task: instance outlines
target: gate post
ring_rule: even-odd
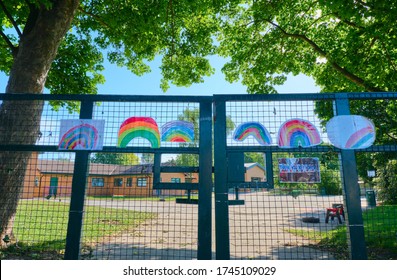
[[[212,101],[206,99],[206,101],[200,102],[200,113],[199,136],[199,192],[198,219],[198,253],[197,258],[200,260],[208,260],[212,259]]]
[[[72,183],[72,189],[69,213],[69,217],[67,230],[65,254],[64,259],[69,260],[75,260],[79,259],[80,253],[80,245],[84,208],[84,202],[88,169],[88,161],[90,153],[89,151],[76,151],[76,156],[74,164],[74,169]],[[82,101],[81,104],[80,114],[79,119],[91,119],[93,111],[93,101]]]
[[[216,238],[216,260],[226,260],[230,259],[230,248],[229,225],[228,200],[227,171],[226,136],[226,106],[225,101],[219,101],[215,99],[214,104],[214,116],[215,120],[214,125],[214,162],[215,184],[215,216]]]
[[[358,260],[367,259],[367,253],[366,249],[364,229],[360,196],[360,190],[358,182],[358,177],[356,159],[354,150],[341,150],[340,154],[342,163],[341,171],[344,193],[343,191],[345,203],[347,211],[347,228],[350,246],[351,250],[350,254],[352,260]],[[336,94],[336,99],[334,105],[336,115],[350,115],[349,102],[347,94]]]

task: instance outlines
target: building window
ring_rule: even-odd
[[[142,178],[137,178],[137,187],[146,187],[147,185],[147,178],[140,177]]]
[[[114,186],[117,187],[122,187],[123,183],[123,179],[121,178],[115,178],[114,181]]]
[[[92,178],[92,187],[104,187],[104,179],[102,178]]]
[[[132,178],[130,177],[131,178],[127,178],[126,185],[128,187],[132,187]]]
[[[181,183],[181,179],[179,178],[171,178],[171,183]]]
[[[261,182],[261,178],[259,177],[251,177],[251,182],[252,182],[256,183]]]

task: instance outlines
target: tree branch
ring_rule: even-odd
[[[380,41],[380,42],[386,53],[387,60],[388,60],[395,72],[397,72],[397,68],[395,64],[394,63],[389,51],[385,45],[384,42]]]
[[[171,56],[170,54],[171,64],[172,62],[173,56],[175,52],[175,14],[172,0],[169,0],[167,9],[167,13],[166,17],[168,22],[169,13],[171,10]]]
[[[98,16],[90,12],[85,10],[81,7],[80,8],[79,6],[78,11],[86,15],[91,17],[96,20],[99,24],[106,28],[111,29],[111,27],[104,21]]]
[[[14,19],[7,9],[2,0],[0,0],[0,5],[5,14],[12,24],[18,35],[20,38],[22,35],[22,34],[19,28],[17,23],[16,23]]]
[[[3,39],[4,39],[8,46],[11,50],[13,57],[15,57],[18,51],[18,47],[14,46],[13,44],[7,36],[2,30],[0,30],[0,34]]]
[[[282,28],[277,24],[269,20],[267,20],[268,23],[275,27],[282,32],[285,36],[298,39],[303,41],[310,45],[315,52],[326,58],[333,68],[347,78],[347,79],[371,92],[383,92],[384,90],[367,84],[364,80],[350,72],[344,68],[334,61],[333,61],[331,57],[313,41],[304,35],[300,34],[289,33]]]

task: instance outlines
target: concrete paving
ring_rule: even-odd
[[[229,206],[230,240],[231,259],[290,259],[294,260],[309,259],[335,259],[329,252],[317,250],[309,246],[314,242],[309,239],[290,233],[295,230],[311,230],[318,233],[323,233],[338,226],[339,222],[335,220],[325,224],[325,209],[335,203],[342,203],[342,196],[336,196],[301,195],[295,198],[289,195],[275,195],[270,192],[257,192],[255,193],[240,194],[240,198],[245,201],[245,205],[235,206]],[[95,205],[108,208],[121,208],[131,210],[155,213],[157,217],[146,221],[132,231],[106,238],[97,245],[92,253],[92,259],[119,259],[123,260],[136,259],[152,260],[157,259],[165,260],[170,259],[197,259],[197,227],[198,205],[178,204],[173,201],[147,201],[119,200],[87,200],[86,205]],[[306,223],[301,220],[305,217],[319,218],[319,223]],[[216,228],[213,221],[212,229]],[[215,252],[212,256],[215,260]],[[229,200],[234,198],[230,196]]]

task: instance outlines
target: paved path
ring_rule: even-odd
[[[307,239],[290,233],[291,230],[306,230],[310,229],[319,232],[325,232],[339,225],[336,221],[325,224],[325,209],[333,203],[341,203],[342,196],[300,196],[295,199],[291,196],[276,196],[266,192],[261,193],[243,194],[239,198],[245,200],[245,205],[237,206],[229,206],[231,258],[246,259],[334,259],[329,253],[309,248],[311,241]],[[98,205],[109,208],[121,208],[158,214],[156,218],[145,222],[131,232],[125,232],[117,236],[110,237],[96,247],[93,253],[93,259],[197,259],[197,205],[177,204],[175,202],[118,200],[95,200],[86,202],[90,205]],[[302,217],[316,217],[320,218],[320,223],[302,223]]]

